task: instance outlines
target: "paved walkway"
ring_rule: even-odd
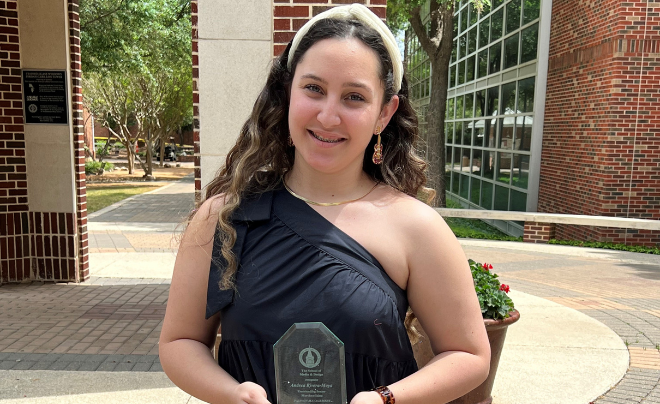
[[[3,285],[0,289],[0,403],[103,403],[124,400],[134,403],[184,403],[196,401],[172,385],[162,371],[157,354],[157,343],[165,308],[176,248],[176,238],[173,233],[193,206],[193,183],[189,177],[182,181],[148,194],[134,197],[90,216],[91,280],[82,284],[43,284]],[[513,299],[522,314],[520,322],[510,328],[494,391],[494,404],[558,403],[660,403],[660,257],[633,253],[491,241],[461,240],[467,256],[478,261],[492,263],[503,282],[511,285]]]

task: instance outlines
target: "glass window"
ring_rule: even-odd
[[[486,181],[482,181],[482,183],[479,206],[480,206],[488,210],[492,209],[493,185],[492,183]]]
[[[495,86],[488,89],[487,97],[487,105],[486,116],[493,116],[498,114],[499,104],[499,86]]]
[[[512,185],[520,188],[527,189],[528,187],[529,167],[530,155],[513,154],[512,177]]]
[[[503,149],[513,149],[514,122],[514,118],[510,117],[505,118],[499,118],[498,122],[499,128],[499,137],[498,148]]]
[[[475,63],[476,55],[472,56],[468,57],[466,65],[467,70],[466,75],[466,82],[474,81],[475,77]]]
[[[503,183],[508,184],[510,183],[511,171],[511,166],[512,154],[510,153],[497,152],[497,165],[496,181]]]
[[[464,59],[463,61],[459,62],[457,76],[458,74],[458,85],[461,85],[465,83],[465,66],[466,64]]]
[[[484,127],[485,123],[484,119],[479,121],[475,121],[475,124],[473,136],[473,143],[472,141],[473,146],[483,147],[484,137]]]
[[[481,78],[487,76],[488,74],[487,70],[488,66],[488,49],[484,49],[478,53],[478,65],[477,78]]]
[[[450,144],[454,143],[454,124],[452,123],[447,123],[446,126],[446,139],[447,139],[446,143]]]
[[[474,5],[475,4],[471,3],[469,5],[469,24],[470,26],[474,25],[478,21],[479,15],[474,7]]]
[[[525,63],[532,60],[537,58],[538,29],[538,23],[527,28],[522,31],[522,44],[521,59],[521,63]]]
[[[535,80],[536,79],[533,77],[519,81],[518,88],[518,110],[523,113],[528,112],[533,112],[534,108],[534,100]]]
[[[461,16],[460,31],[461,33],[467,29],[468,19],[468,9],[466,6],[461,12]]]
[[[523,25],[528,23],[538,18],[539,16],[540,4],[540,0],[525,0],[523,10]]]
[[[471,54],[475,52],[476,51],[477,39],[477,28],[475,27],[468,32],[468,49],[467,54]]]
[[[456,122],[455,131],[454,143],[458,145],[462,144],[463,132],[463,126],[468,124],[465,122]]]
[[[481,168],[482,150],[477,149],[473,149],[472,152],[471,169],[471,173],[475,175],[480,175]],[[479,202],[478,201],[474,202],[474,203],[478,204]],[[476,129],[475,127],[475,131],[476,133]]]
[[[456,101],[456,119],[460,119],[463,118],[463,98],[464,97],[460,96],[455,99]]]
[[[491,152],[486,150],[483,151],[482,168],[482,177],[493,180],[495,169],[494,171],[495,162],[494,160],[495,156],[495,152]]]
[[[484,115],[483,113],[485,106],[485,90],[480,90],[475,93],[474,118],[475,117],[481,117]]]
[[[511,190],[511,196],[510,194],[511,201],[511,205],[510,210],[513,211],[522,211],[522,212],[526,211],[526,203],[527,195],[526,193],[514,190]]]
[[[472,118],[473,116],[473,94],[466,94],[464,104],[465,102],[465,118]]]
[[[479,48],[481,48],[487,46],[489,42],[489,34],[490,20],[486,17],[479,25]]]
[[[470,177],[466,175],[461,174],[460,177],[460,196],[465,199],[468,199],[469,185],[469,183]]]
[[[451,192],[455,194],[458,194],[459,190],[459,176],[458,172],[452,172],[452,179]]]
[[[452,165],[454,170],[460,170],[460,160],[461,154],[460,147],[454,147],[453,150],[453,160]]]
[[[480,192],[480,180],[476,178],[472,178],[471,180],[470,195],[470,199],[469,199],[473,204],[478,205],[479,204]]]
[[[508,199],[509,189],[501,186],[495,186],[495,200],[494,209],[497,210],[508,211]]]
[[[464,122],[463,127],[464,128],[463,135],[462,144],[465,145],[469,146],[471,143],[472,133],[472,129],[473,123],[471,122]]]
[[[521,16],[521,0],[511,0],[506,6],[506,32],[507,34],[512,32],[519,28],[520,28]]]
[[[516,118],[516,127],[515,135],[516,137],[515,146],[515,150],[530,151],[531,147],[532,128],[533,118],[532,116],[520,116]]]
[[[492,6],[493,10],[494,9],[501,5],[503,0],[491,0]]]
[[[458,40],[456,37],[453,42],[452,51],[450,61],[450,63],[453,63],[457,61],[457,58]]]
[[[451,98],[447,100],[446,119],[451,120],[455,119],[454,118],[454,100],[455,99]]]
[[[504,54],[505,52],[504,61],[504,69],[505,69],[518,65],[518,51],[519,37],[519,33],[516,34],[506,39],[505,40],[505,46]]]
[[[458,37],[459,23],[459,19],[458,15],[455,15],[453,18],[453,38],[457,38]]]
[[[516,113],[516,105],[515,101],[516,93],[516,82],[513,82],[502,85],[502,110],[501,114],[512,114]]]
[[[502,42],[498,42],[497,44],[490,46],[489,51],[489,69],[488,74],[491,74],[499,72],[501,68],[501,52]]]
[[[484,141],[485,142],[484,147],[495,148],[496,130],[496,119],[485,119],[484,136],[485,136]]]
[[[496,12],[491,15],[490,38],[491,42],[498,40],[502,37],[503,25],[503,8]]]
[[[468,45],[467,34],[463,34],[459,39],[459,43],[460,51],[459,59],[461,59],[467,56],[468,52]]]
[[[458,64],[450,67],[450,71],[449,86],[451,88],[455,87],[456,83],[456,73]]]
[[[452,147],[450,146],[446,146],[445,167],[445,178],[447,189],[449,189],[449,184],[451,180],[451,179],[447,177],[447,170],[451,170],[452,154]]]

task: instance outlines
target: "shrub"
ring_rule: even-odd
[[[498,275],[491,271],[493,266],[486,263],[482,264],[471,260],[468,260],[472,274],[475,288],[481,308],[483,319],[489,319],[500,320],[509,317],[509,313],[514,309],[514,304],[507,294],[509,291],[509,286],[499,282]]]
[[[106,162],[100,163],[102,162],[94,161],[87,161],[85,164],[85,171],[86,175],[94,175],[98,174],[101,170],[102,166],[104,170],[111,170],[115,167],[112,163]]]

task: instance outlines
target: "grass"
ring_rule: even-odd
[[[516,241],[522,241],[522,238],[518,237],[518,238],[510,236],[504,233],[484,222],[478,219],[470,219],[446,217],[445,221],[449,226],[458,238],[487,239],[493,240]],[[447,208],[462,208],[459,204],[450,200],[446,200]]]
[[[140,194],[159,188],[159,185],[139,185],[137,186],[123,185],[121,186],[110,186],[88,187],[87,190],[87,207],[88,213],[92,213],[132,196]]]

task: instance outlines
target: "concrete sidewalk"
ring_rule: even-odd
[[[165,308],[176,248],[173,231],[193,206],[193,182],[186,180],[110,207],[90,219],[91,270],[91,279],[83,284],[53,284],[3,285],[0,289],[0,403],[105,403],[123,400],[133,403],[184,403],[197,401],[172,385],[162,371],[157,355],[157,343]],[[660,403],[660,257],[640,254],[557,246],[488,241],[460,240],[467,256],[477,261],[491,263],[503,282],[511,285],[511,295],[521,314],[521,320],[510,328],[495,384],[493,404],[562,403]]]

